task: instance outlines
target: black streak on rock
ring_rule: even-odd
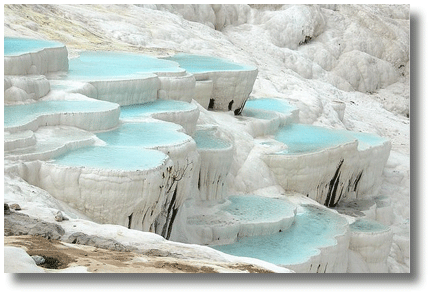
[[[234,114],[236,115],[240,115],[246,103],[246,100],[245,100],[240,107],[234,110]]]
[[[334,207],[335,205],[336,207],[339,202],[341,198],[341,196],[343,193],[344,186],[343,188],[342,186],[342,188],[339,194],[340,194],[340,195],[337,200],[335,204],[334,203]]]
[[[335,203],[334,202],[336,197],[337,191],[339,184],[339,179],[340,173],[339,171],[339,176],[336,178],[333,189],[330,199],[329,207],[334,207],[335,205]]]
[[[200,182],[201,178],[199,174],[198,183],[198,188],[200,191],[201,184],[201,180]]]
[[[231,100],[228,106],[228,110],[231,111],[232,109],[232,105],[233,107],[234,100]]]
[[[354,191],[357,191],[357,187],[360,180],[362,176],[363,171],[361,171],[357,177],[354,183]]]
[[[341,174],[340,170],[344,161],[343,159],[342,159],[339,164],[333,177],[330,181],[329,183],[329,187],[325,203],[324,204],[325,206],[330,207],[334,207],[335,205],[334,201],[335,201],[336,196],[336,192],[338,187],[340,175]]]
[[[173,223],[176,216],[177,210],[177,208],[173,208],[176,200],[177,192],[177,185],[176,187],[169,205],[167,212],[166,221],[163,227],[161,235],[167,239],[169,239]]]
[[[214,99],[210,99],[209,106],[208,104],[208,109],[213,109],[214,107],[215,100]]]
[[[128,229],[131,229],[131,225],[133,213],[131,214],[130,215],[129,217],[128,215]]]
[[[173,208],[172,213],[172,214],[169,225],[168,230],[168,234],[167,232],[166,239],[168,240],[170,238],[171,232],[175,218],[177,214],[178,210],[178,208]]]

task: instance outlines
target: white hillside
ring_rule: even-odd
[[[196,258],[232,262],[237,260],[212,249],[166,241],[161,238],[145,236],[150,231],[179,242],[211,245],[236,242],[243,236],[264,235],[263,231],[289,230],[292,211],[273,226],[238,216],[218,221],[217,217],[204,220],[206,227],[197,226],[193,221],[207,215],[225,215],[224,207],[230,196],[252,195],[268,198],[287,198],[296,207],[299,223],[317,223],[306,218],[306,204],[334,206],[343,201],[347,205],[356,199],[357,204],[337,211],[345,214],[341,229],[328,233],[326,246],[315,246],[319,252],[312,256],[305,255],[301,264],[279,263],[287,269],[261,261],[242,259],[277,271],[319,272],[409,272],[410,193],[409,55],[410,24],[409,5],[161,5],[4,5],[4,37],[24,37],[60,42],[64,47],[5,58],[5,103],[8,107],[49,104],[53,101],[70,100],[99,103],[103,108],[89,111],[78,109],[44,112],[30,121],[5,126],[5,203],[19,203],[26,214],[48,221],[56,210],[63,210],[71,219],[61,224],[67,231],[81,232],[87,230],[102,237],[116,237],[124,246],[145,242],[171,250],[179,249],[181,259],[191,259],[194,251]],[[133,123],[181,124],[167,135],[183,134],[185,142],[161,142],[143,146],[155,163],[143,170],[115,171],[93,171],[87,167],[62,167],[51,161],[55,157],[89,145],[117,157],[127,146],[106,140],[100,132],[120,130]],[[295,155],[276,134],[291,122],[321,127],[337,133],[366,132],[383,138],[378,143],[352,137],[314,152]],[[145,54],[157,62],[146,72],[123,72],[119,63],[112,69],[107,61],[94,61],[98,78],[73,75],[73,66],[83,58],[85,50]],[[244,68],[197,72],[175,59],[180,53],[221,58]],[[124,107],[161,100],[187,103],[186,111],[163,109],[140,116],[125,117]],[[390,228],[373,234],[363,230],[352,232],[348,227],[357,216],[369,220],[377,220]],[[266,98],[285,102],[291,109],[252,107],[245,102]],[[158,73],[154,68],[164,62],[174,64]],[[101,78],[102,72],[111,70],[115,75]],[[140,190],[144,190],[146,201],[138,198]],[[145,232],[129,230],[109,224],[120,225]],[[115,192],[123,193],[126,198],[117,199]],[[97,191],[105,196],[99,201]],[[392,241],[390,248],[383,244]]]

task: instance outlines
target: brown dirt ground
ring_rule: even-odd
[[[39,255],[44,257],[46,261],[42,266],[48,271],[63,269],[75,266],[85,266],[89,272],[98,273],[216,273],[221,271],[226,272],[273,273],[271,271],[254,265],[241,263],[231,264],[198,260],[186,260],[175,258],[141,254],[134,252],[121,252],[108,250],[89,246],[73,244],[66,244],[56,240],[48,240],[39,236],[24,236],[12,236],[4,237],[4,245],[20,247],[25,249],[29,255]]]

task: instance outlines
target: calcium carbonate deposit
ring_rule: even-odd
[[[410,22],[408,5],[166,5],[128,5],[4,5],[4,12],[4,180],[6,272],[122,272],[142,269],[200,272],[394,273],[410,273],[410,168],[409,114],[410,84]],[[91,246],[127,254],[114,269],[112,263],[96,269],[90,263],[66,260],[54,267],[53,260],[31,250],[23,251],[17,248],[21,236],[31,242],[38,235],[75,249]],[[51,267],[39,264],[44,256]],[[159,263],[151,265],[152,257]]]

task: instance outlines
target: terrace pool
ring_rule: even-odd
[[[73,80],[118,79],[125,77],[130,78],[140,78],[143,76],[149,76],[157,72],[180,72],[185,71],[180,68],[178,64],[174,62],[145,55],[128,53],[106,52],[99,52],[85,51],[80,53],[78,58],[69,59],[69,71],[65,79]]]
[[[255,70],[256,68],[252,66],[238,64],[227,60],[215,57],[198,55],[185,54],[181,53],[164,59],[176,62],[180,65],[180,67],[191,73],[211,72],[222,71],[238,71]]]
[[[282,151],[288,154],[297,154],[309,152],[315,152],[327,148],[351,142],[352,142],[356,139],[346,131],[329,129],[310,125],[300,124],[290,124],[281,128],[275,136],[275,139],[289,146],[287,151]]]
[[[259,222],[267,222],[276,221],[286,216],[286,215],[291,216],[295,208],[293,204],[285,200],[273,198],[270,198],[252,195],[245,196],[230,196],[228,199],[231,203],[223,208],[223,210],[229,213],[237,218],[241,221],[261,223]]]
[[[351,135],[358,140],[359,143],[358,148],[360,150],[366,149],[370,146],[381,145],[389,140],[387,140],[387,139],[373,134],[360,132],[350,132]]]
[[[159,151],[146,149],[138,147],[131,148],[129,147],[107,146],[91,146],[72,151],[55,158],[55,163],[61,165],[79,167],[86,167],[102,169],[110,169],[131,171],[152,169],[164,163],[168,158],[165,154]]]
[[[77,167],[82,166],[105,169],[134,170],[145,170],[157,167],[163,163],[168,157],[163,152],[149,149],[155,147],[180,144],[190,140],[191,138],[185,134],[177,131],[181,127],[172,123],[160,122],[148,122],[144,123],[127,123],[123,124],[115,130],[97,133],[95,135],[107,144],[103,146],[95,146],[78,149],[59,157],[55,158],[57,164]]]
[[[199,129],[194,133],[193,138],[195,141],[198,149],[225,149],[231,147],[231,144],[227,141],[215,136],[214,131],[216,130],[204,129]]]
[[[178,131],[182,127],[173,123],[161,122],[146,122],[144,123],[127,123],[123,124],[118,128],[111,131],[99,133],[96,134],[100,139],[104,141],[109,145],[115,146],[151,148],[161,146],[175,145],[178,144],[183,143],[191,139],[189,136],[182,132]]]
[[[261,110],[277,112],[286,114],[296,109],[295,107],[291,105],[286,101],[281,99],[271,98],[260,98],[258,99],[248,99],[244,107],[244,110],[250,110],[257,109]]]
[[[278,265],[288,265],[304,263],[311,257],[319,253],[319,248],[337,244],[335,236],[345,233],[347,223],[345,219],[329,211],[312,205],[304,206],[305,212],[297,214],[294,223],[288,230],[274,234],[262,236],[245,237],[234,243],[229,245],[211,246],[215,249],[231,255],[256,258],[262,260]]]
[[[248,117],[265,120],[269,120],[276,119],[278,116],[272,111],[268,111],[259,109],[255,109],[247,108],[249,109],[244,108],[242,112],[242,116],[244,117]]]
[[[190,103],[174,100],[160,100],[155,101],[136,105],[122,106],[121,109],[120,119],[132,119],[136,118],[143,117],[156,113],[173,112],[183,111],[187,111],[195,109],[194,105]]]
[[[7,56],[19,55],[31,52],[35,52],[43,50],[45,48],[62,47],[65,46],[61,43],[53,41],[41,40],[34,39],[18,38],[8,37],[4,37],[4,55]]]
[[[56,101],[41,101],[34,103],[28,104],[4,106],[4,128],[23,125],[32,121],[39,116],[43,115],[59,113],[89,113],[116,109],[117,105],[109,102],[101,101],[79,101],[75,100],[71,101],[61,100]]]
[[[388,231],[390,228],[378,222],[372,220],[366,219],[357,219],[354,223],[350,224],[351,231],[354,232],[379,232]]]

